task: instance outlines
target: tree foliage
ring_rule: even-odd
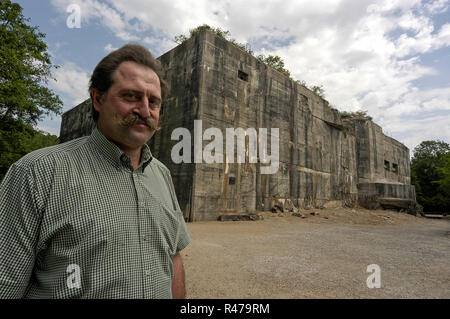
[[[435,140],[437,141],[431,140],[433,141],[424,141],[415,148],[414,147],[413,154],[414,158],[421,159],[431,159],[440,158],[441,156],[450,152],[450,145],[443,141]]]
[[[250,46],[247,44],[238,43],[236,40],[231,37],[230,31],[212,27],[206,24],[197,27],[189,30],[189,35],[187,36],[183,34],[178,35],[174,37],[174,41],[179,44],[183,43],[192,37],[196,35],[205,30],[208,30],[213,32],[220,37],[232,43],[241,49],[256,57],[259,61],[288,76],[291,77],[290,71],[286,69],[283,59],[281,57],[274,55],[270,55],[266,56],[261,54],[262,55],[255,56]],[[314,93],[322,98],[325,98],[325,91],[322,85],[309,87],[305,81],[296,80],[296,82],[301,85],[309,89]]]
[[[442,156],[437,166],[437,170],[441,177],[439,180],[435,181],[436,184],[438,184],[440,189],[447,198],[450,198],[450,151]]]
[[[46,44],[43,40],[45,35],[36,28],[27,24],[30,20],[23,16],[21,6],[8,0],[0,0],[0,137],[0,177],[2,177],[10,165],[19,158],[32,150],[54,142],[55,138],[35,131],[33,127],[44,115],[61,114],[62,102],[59,97],[46,87],[48,80],[51,76],[51,70],[52,66]]]
[[[197,27],[189,30],[189,36],[187,36],[183,34],[174,37],[175,42],[180,43],[182,43],[186,41],[190,38],[202,32],[202,31],[209,30],[217,34],[218,36],[223,38],[229,41],[233,39],[231,39],[231,34],[229,31],[221,29],[222,28],[215,28],[205,24],[202,25]]]
[[[314,93],[322,98],[325,98],[325,91],[322,85],[318,86],[313,86],[310,88],[313,92]]]
[[[44,132],[35,130],[32,126],[15,121],[2,121],[0,125],[0,181],[2,180],[8,169],[12,164],[28,153],[34,150],[49,146],[54,145],[59,143],[58,137]]]
[[[362,119],[371,121],[373,118],[369,115],[367,110],[361,110],[363,111],[350,112],[344,111],[340,112],[341,117],[344,118]]]
[[[288,76],[290,76],[290,72],[284,67],[284,61],[279,56],[275,56],[269,55],[270,56],[259,55],[257,58],[264,63],[284,74]]]
[[[28,26],[29,19],[24,18],[21,6],[8,0],[1,0],[0,5],[0,115],[1,120],[16,119],[28,124],[36,124],[43,114],[47,115],[51,113],[60,114],[62,105],[62,101],[50,90],[45,85],[51,76],[51,69],[52,65],[47,50],[47,46],[43,40],[45,35],[38,31],[37,27]]]
[[[230,31],[212,27],[206,24],[197,27],[189,30],[189,36],[182,34],[174,37],[174,41],[181,44],[188,40],[190,38],[196,35],[205,30],[208,30],[213,32],[220,37],[232,43],[241,49],[245,51],[254,56],[254,54],[251,48],[248,44],[243,44],[238,42],[231,37]],[[269,55],[269,56],[260,55],[255,57],[262,62],[279,71],[288,76],[290,76],[290,72],[284,67],[284,61],[278,56]]]
[[[446,212],[450,211],[450,145],[442,141],[424,141],[414,149],[411,164],[411,173],[412,183],[416,189],[417,201],[423,206],[425,212]]]

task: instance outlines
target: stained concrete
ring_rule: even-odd
[[[179,202],[187,221],[215,220],[224,215],[250,214],[260,210],[269,210],[277,201],[290,199],[296,207],[323,207],[329,205],[353,205],[359,202],[366,206],[379,207],[379,198],[394,197],[414,200],[414,191],[410,183],[409,149],[401,143],[383,134],[381,127],[371,121],[360,119],[343,120],[338,111],[330,107],[328,102],[283,74],[273,69],[231,43],[209,31],[204,31],[158,58],[165,69],[170,91],[161,111],[164,126],[149,142],[153,154],[165,164],[171,171]],[[274,174],[261,174],[261,162],[250,163],[247,156],[245,163],[174,163],[171,158],[171,149],[179,141],[171,140],[172,130],[181,127],[188,129],[192,138],[191,148],[192,160],[194,152],[194,120],[202,120],[203,131],[212,127],[219,128],[225,137],[226,128],[267,128],[269,133],[271,128],[279,128],[279,170]],[[86,101],[63,115],[60,138],[62,142],[91,133],[93,125],[89,110],[90,101]],[[206,140],[203,144],[203,148],[211,142]],[[223,156],[227,156],[224,142]],[[268,143],[270,152],[270,133]]]

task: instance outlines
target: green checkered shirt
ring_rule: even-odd
[[[169,170],[152,155],[147,145],[143,148],[140,166],[133,171],[130,158],[95,128],[91,135],[58,145],[38,150],[28,154],[11,166],[0,187],[0,298],[172,298],[171,286],[173,277],[172,257],[190,243],[190,236],[177,201]]]

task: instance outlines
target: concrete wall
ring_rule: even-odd
[[[405,146],[397,141],[383,134],[381,127],[371,121],[361,120],[353,120],[355,134],[357,138],[356,149],[358,161],[357,160],[358,174],[358,203],[362,206],[372,209],[379,208],[384,200],[401,199],[391,206],[403,206],[408,207],[415,204],[415,192],[414,188],[410,183],[410,172],[409,149]]]
[[[268,128],[279,128],[280,136],[280,166],[277,173],[269,175],[260,174],[260,164],[243,163],[225,164],[197,164],[194,178],[195,188],[194,198],[196,219],[216,219],[220,214],[253,212],[257,209],[270,209],[277,199],[291,199],[296,206],[321,206],[331,201],[355,201],[357,192],[356,149],[355,137],[336,127],[343,127],[338,113],[330,108],[327,102],[279,72],[267,66],[239,48],[210,32],[206,32],[199,35],[203,44],[201,63],[203,72],[201,79],[199,106],[204,130],[209,127],[218,127],[225,134],[226,128]],[[239,78],[239,74],[246,74],[245,80]],[[203,146],[207,145],[210,141],[204,141]],[[230,184],[230,176],[235,182]]]
[[[59,139],[61,143],[83,136],[90,135],[92,131],[95,126],[92,116],[91,109],[91,103],[90,99],[83,102],[70,110],[66,112],[62,115],[62,119]]]
[[[289,199],[298,207],[320,207],[330,205],[353,205],[358,200],[394,196],[411,197],[410,184],[409,151],[404,145],[384,135],[380,127],[371,121],[359,120],[343,121],[337,111],[328,106],[328,102],[283,74],[267,66],[241,49],[210,32],[201,33],[158,58],[166,70],[166,78],[170,87],[169,95],[164,102],[161,112],[163,127],[149,142],[153,155],[163,162],[171,171],[180,206],[187,220],[216,220],[220,215],[250,213],[256,210],[270,210],[275,203]],[[274,174],[261,174],[262,163],[249,163],[248,153],[244,163],[194,163],[194,120],[201,120],[202,132],[211,127],[221,129],[223,140],[223,150],[219,151],[225,158],[230,157],[225,148],[227,128],[257,129],[264,128],[279,128],[279,170]],[[91,133],[93,123],[90,114],[90,102],[86,101],[64,114],[61,129],[61,142]],[[173,163],[171,156],[172,147],[180,141],[171,141],[171,134],[175,128],[186,128],[191,134],[191,163]],[[204,149],[211,141],[206,140],[201,142]],[[267,146],[270,154],[270,133]],[[385,161],[389,162],[389,169],[385,169]]]
[[[358,167],[358,175],[360,183],[372,182],[383,183],[397,183],[410,184],[410,173],[409,150],[406,146],[391,138],[383,134],[381,127],[371,121],[359,120],[355,120],[354,122],[357,139]]]
[[[195,163],[174,163],[171,158],[171,151],[173,146],[179,142],[176,140],[171,140],[172,131],[177,128],[184,128],[188,129],[192,137],[194,130],[194,120],[199,119],[199,85],[202,72],[200,60],[201,56],[202,45],[199,38],[195,38],[177,47],[158,58],[161,62],[166,72],[165,78],[169,85],[169,95],[164,101],[160,115],[163,124],[162,129],[148,142],[153,155],[165,164],[171,172],[178,200],[181,208],[187,220],[192,220],[192,196],[194,189]],[[193,145],[191,142],[191,154],[193,154]]]

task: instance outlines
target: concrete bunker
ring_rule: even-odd
[[[269,210],[276,204],[282,202],[300,208],[359,204],[368,208],[378,208],[387,199],[396,199],[409,207],[415,204],[414,188],[410,183],[409,149],[399,142],[383,134],[381,127],[369,120],[358,118],[344,118],[323,99],[287,76],[271,68],[238,47],[206,29],[158,58],[166,70],[166,79],[170,86],[169,94],[164,102],[162,113],[164,126],[149,142],[153,154],[171,170],[178,199],[186,220],[190,221],[207,220],[216,220],[224,216],[251,215],[260,210]],[[242,163],[174,163],[171,158],[171,149],[178,142],[170,139],[175,128],[185,128],[194,136],[194,120],[202,120],[203,129],[218,128],[223,132],[228,128],[256,129],[267,128],[270,136],[270,128],[279,128],[279,168],[275,174],[261,174],[261,169],[265,164],[259,161],[252,163],[248,159]],[[63,114],[60,137],[61,142],[89,134],[94,126],[90,111],[90,102],[88,100]],[[208,142],[202,141],[204,148]],[[225,147],[222,154],[227,155]]]

